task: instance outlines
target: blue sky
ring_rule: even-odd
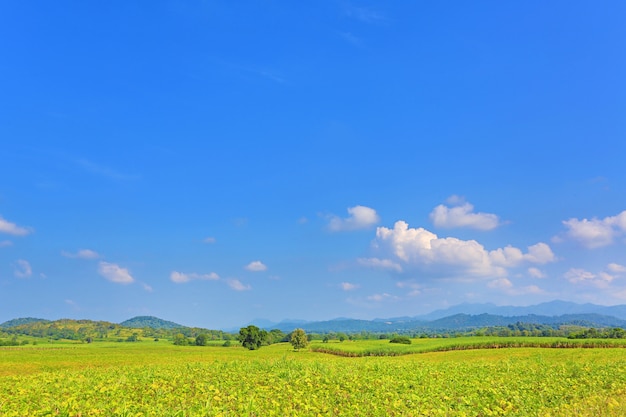
[[[185,324],[213,328],[239,326],[256,318],[324,320],[337,317],[370,318],[416,315],[464,302],[526,305],[556,299],[612,305],[626,303],[626,30],[624,2],[405,2],[324,1],[305,4],[290,2],[163,1],[147,2],[44,2],[6,1],[0,5],[0,255],[0,322],[17,317],[84,318],[119,322],[137,315],[153,315]]]

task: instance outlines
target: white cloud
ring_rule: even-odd
[[[148,292],[153,292],[153,288],[149,285],[145,283],[143,283],[141,284],[144,290]]]
[[[96,259],[100,257],[100,256],[97,252],[87,249],[82,249],[75,252],[77,253],[72,253],[64,251],[61,252],[62,256],[69,258],[80,259]]]
[[[218,280],[219,276],[214,271],[208,274],[188,273],[184,273],[176,271],[172,271],[170,275],[170,280],[175,283],[186,283],[192,280]]]
[[[98,272],[101,276],[110,281],[115,283],[124,284],[129,284],[134,282],[134,279],[131,275],[128,269],[120,267],[119,265],[112,263],[101,261],[98,267]]]
[[[487,285],[489,288],[500,289],[509,289],[513,287],[512,283],[509,279],[505,278],[501,278],[494,280],[490,281]]]
[[[577,284],[585,284],[592,285],[599,288],[607,288],[611,282],[616,278],[612,275],[605,272],[594,273],[578,268],[572,268],[566,272],[564,276],[570,283]]]
[[[0,241],[0,248],[12,246],[13,244],[13,242],[8,240],[2,240],[4,241]]]
[[[365,298],[368,300],[371,301],[379,302],[389,300],[396,300],[400,298],[387,293],[383,293],[381,294],[374,294]]]
[[[371,228],[380,221],[380,218],[375,210],[365,206],[358,205],[347,209],[349,217],[343,219],[336,216],[331,216],[328,226],[329,230],[336,232],[337,231],[347,231]]]
[[[402,272],[402,268],[400,264],[388,259],[380,259],[375,257],[373,258],[358,258],[357,263],[362,266],[367,267],[381,269],[385,269],[392,270],[398,272]]]
[[[610,263],[607,265],[607,269],[612,272],[617,273],[621,273],[626,272],[626,266],[621,265],[616,263]]]
[[[268,269],[267,266],[260,261],[253,261],[244,267],[246,270],[254,272],[259,272],[264,271]]]
[[[545,273],[543,272],[539,269],[534,267],[530,267],[529,269],[528,267],[528,273],[531,277],[541,279],[546,277]]]
[[[347,282],[342,282],[341,284],[340,282],[340,287],[345,291],[351,291],[356,289],[360,287],[358,284],[354,284]]]
[[[462,240],[454,237],[440,238],[435,234],[423,228],[410,228],[405,221],[397,221],[392,229],[378,226],[376,234],[378,247],[389,250],[404,265],[433,270],[437,270],[444,274],[467,278],[476,277],[502,277],[506,275],[507,268],[514,267],[526,262],[542,264],[555,260],[554,255],[548,245],[542,242],[529,247],[527,253],[523,253],[520,249],[510,246],[491,251],[487,251],[481,244],[474,240]]]
[[[6,220],[0,215],[0,233],[3,233],[18,236],[24,236],[29,234],[33,231],[31,228],[27,228],[19,226],[14,223],[10,222]]]
[[[567,229],[565,236],[580,243],[589,248],[596,248],[613,244],[614,238],[626,232],[626,210],[615,216],[610,216],[603,219],[593,218],[589,220],[585,218],[581,220],[573,218],[562,222]]]
[[[216,243],[216,238],[214,237],[205,237],[207,238],[203,239],[203,242],[208,244],[212,244]]]
[[[532,285],[523,287],[515,287],[509,279],[505,278],[500,278],[490,281],[487,285],[488,287],[494,289],[499,290],[504,293],[513,296],[517,296],[531,294],[542,294],[546,292],[536,285]]]
[[[252,287],[250,285],[246,285],[237,279],[229,279],[226,281],[230,288],[236,291],[244,291],[251,290]]]
[[[431,220],[436,227],[449,228],[466,227],[481,230],[493,230],[501,224],[498,215],[487,213],[473,213],[474,206],[467,202],[453,207],[448,207],[444,205],[440,205],[434,208],[430,215]],[[458,197],[450,199],[448,201],[459,203]]]
[[[31,266],[28,261],[22,259],[18,259],[16,263],[14,271],[14,275],[19,278],[27,278],[31,276],[32,274],[32,270]]]

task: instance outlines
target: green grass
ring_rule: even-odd
[[[459,350],[490,349],[535,347],[540,348],[593,348],[626,347],[626,339],[577,339],[534,337],[461,337],[457,338],[413,339],[410,345],[389,343],[389,340],[371,340],[354,342],[350,341],[339,342],[335,341],[326,343],[316,341],[311,344],[311,349],[318,352],[344,356],[396,356],[409,354],[442,351]]]
[[[587,349],[516,348],[436,352],[390,357],[342,357],[306,350],[295,353],[289,344],[278,344],[251,351],[238,347],[180,347],[162,342],[102,343],[11,348],[0,350],[0,416],[365,416],[619,416],[626,415],[626,350],[621,348]],[[358,352],[390,345],[396,348],[421,348],[422,352],[456,343],[476,342],[475,338],[465,339],[417,339],[410,346],[390,344],[386,341],[365,341],[322,344]],[[510,340],[490,338],[490,342]]]

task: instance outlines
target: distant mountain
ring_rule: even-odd
[[[506,326],[518,323],[526,323],[556,327],[563,325],[576,325],[586,327],[617,327],[626,328],[626,320],[610,316],[592,313],[588,314],[567,314],[556,316],[548,316],[532,314],[513,316],[507,316],[483,313],[475,315],[471,314],[458,313],[433,320],[419,320],[407,318],[402,318],[402,320],[392,319],[385,321],[381,319],[372,320],[340,319],[319,322],[295,323],[281,322],[272,327],[288,333],[298,326],[308,332],[321,333],[335,332],[356,333],[364,331],[377,333],[408,332],[426,332],[424,333],[455,331],[464,331],[489,327]]]
[[[626,320],[626,305],[606,306],[591,304],[580,304],[558,300],[557,300],[530,306],[497,306],[491,303],[481,304],[462,304],[445,309],[434,311],[428,314],[415,317],[415,319],[424,320],[435,320],[457,314],[466,314],[473,315],[488,314],[504,316],[522,316],[529,315],[556,316],[572,314],[598,314],[608,316],[612,316],[621,319]]]
[[[156,329],[168,329],[181,328],[185,327],[185,326],[169,321],[165,320],[152,316],[137,316],[123,322],[119,324],[124,327],[133,328],[144,328],[146,327]]]
[[[0,324],[0,328],[10,328],[32,323],[47,323],[50,321],[45,319],[26,317],[28,318],[19,318],[10,320]]]

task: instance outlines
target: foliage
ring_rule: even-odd
[[[575,333],[570,334],[567,338],[576,339],[595,339],[599,338],[606,339],[622,339],[626,338],[626,330],[620,328],[602,329],[588,328]]]
[[[409,344],[411,344],[411,340],[409,337],[403,336],[396,336],[390,340],[390,343]]]
[[[203,334],[198,335],[195,339],[195,345],[200,346],[206,346],[208,343],[209,338],[208,335],[203,333]]]
[[[185,346],[189,344],[189,342],[187,338],[181,333],[179,333],[175,335],[173,340],[173,344],[179,346]]]
[[[34,415],[83,416],[269,416],[518,416],[601,416],[614,417],[626,415],[626,349],[501,349],[485,351],[457,351],[398,358],[367,357],[356,360],[308,352],[294,353],[284,344],[273,345],[252,355],[242,348],[177,349],[169,344],[121,344],[97,342],[50,349],[28,347],[6,348],[0,357],[0,415],[7,417]],[[424,339],[424,349],[452,340]],[[353,343],[328,342],[345,348],[374,343],[357,341]],[[506,341],[493,338],[494,343]]]
[[[266,341],[267,337],[267,332],[258,328],[259,327],[252,325],[248,326],[240,329],[239,336],[239,340],[244,347],[250,350],[255,350],[260,348],[262,344]]]
[[[303,348],[307,347],[309,342],[306,334],[304,330],[300,328],[298,328],[291,333],[290,340],[291,345],[294,347],[294,350],[298,351]]]
[[[142,328],[147,327],[155,329],[175,329],[185,327],[179,324],[152,316],[136,316],[119,324],[124,327],[135,328]]]

